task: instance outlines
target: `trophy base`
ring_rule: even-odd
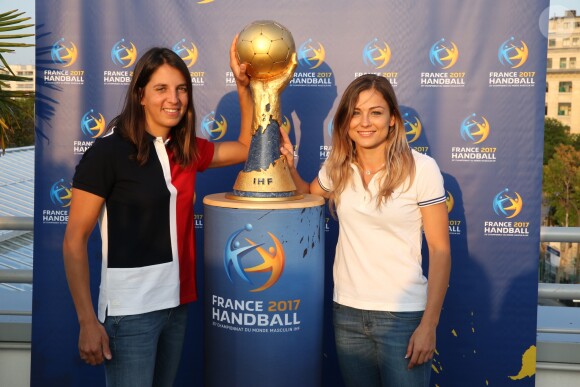
[[[304,196],[296,193],[296,186],[293,181],[285,158],[281,156],[267,167],[267,169],[262,169],[246,171],[240,171],[233,188],[233,192],[225,195],[229,199],[247,201],[276,201],[295,200],[302,199]]]
[[[243,201],[263,202],[276,201],[274,202],[297,200],[303,199],[305,195],[299,194],[294,191],[290,192],[251,192],[234,190],[234,191],[230,193],[226,193],[225,196],[227,199]]]

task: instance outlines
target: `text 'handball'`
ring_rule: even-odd
[[[248,67],[247,71],[250,76],[257,79],[267,79],[275,76],[279,74],[288,66],[292,56],[295,51],[295,46],[293,38],[289,30],[277,22],[265,20],[266,21],[255,21],[243,28],[239,35],[236,47],[239,63],[247,63]]]

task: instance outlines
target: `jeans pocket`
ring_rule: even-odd
[[[414,321],[419,320],[422,318],[424,311],[399,312],[393,312],[387,312],[387,314],[389,314],[391,318],[400,320],[405,321]]]

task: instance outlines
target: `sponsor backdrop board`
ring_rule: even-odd
[[[299,61],[294,79],[282,94],[283,125],[290,129],[301,174],[311,180],[329,153],[332,118],[340,95],[351,80],[364,73],[379,73],[392,81],[403,111],[410,146],[435,158],[443,172],[448,199],[453,262],[451,281],[440,324],[432,380],[432,385],[534,385],[537,288],[537,264],[539,245],[544,95],[549,0],[408,1],[368,0],[363,5],[350,2],[296,0],[292,1],[175,0],[170,3],[146,0],[119,3],[111,0],[88,2],[47,0],[37,3],[37,50],[35,241],[31,385],[36,386],[101,386],[104,382],[103,370],[83,364],[77,355],[78,325],[63,270],[61,247],[68,212],[72,175],[83,152],[102,134],[107,123],[119,112],[136,58],[153,45],[172,47],[191,68],[199,136],[218,142],[237,138],[239,115],[233,77],[227,64],[230,41],[246,24],[258,19],[277,19],[293,33]],[[203,386],[204,360],[203,286],[204,212],[201,198],[209,194],[230,191],[242,165],[204,172],[198,177],[195,223],[197,236],[199,301],[189,306],[189,326],[177,386]],[[332,263],[338,227],[327,211],[324,216],[325,240],[322,376],[324,386],[340,386],[331,321]],[[95,233],[90,242],[92,291],[96,300],[100,269],[100,239]]]

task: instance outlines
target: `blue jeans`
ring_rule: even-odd
[[[112,359],[105,362],[106,384],[110,387],[133,386],[145,387],[152,386],[158,387],[163,386],[172,387],[180,360],[187,322],[187,305],[181,305],[177,307],[142,314],[121,316],[107,316],[104,325],[109,337],[110,348],[112,353]]]
[[[392,312],[359,310],[334,303],[334,324],[336,345],[339,364],[346,387],[429,387],[431,368],[431,361],[416,366],[409,370],[408,365],[409,359],[405,359],[406,350],[411,336],[419,324],[423,315],[423,311],[411,312]]]

